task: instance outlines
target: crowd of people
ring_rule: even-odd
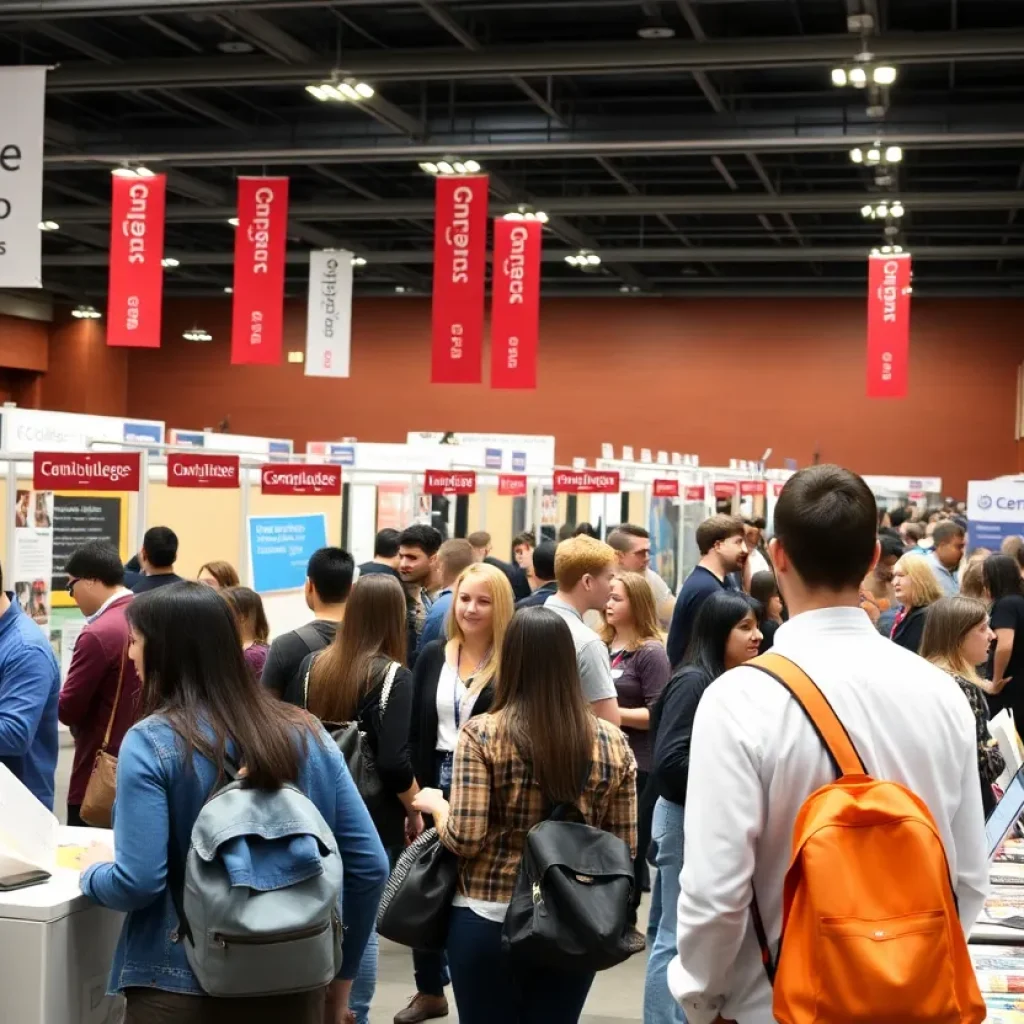
[[[966,551],[966,524],[953,508],[920,514],[906,506],[878,516],[874,498],[859,476],[821,465],[794,475],[778,499],[770,542],[760,521],[714,514],[695,531],[700,560],[675,596],[650,567],[651,541],[643,527],[623,523],[600,540],[585,529],[566,530],[558,544],[519,534],[509,563],[496,558],[486,532],[447,541],[425,524],[377,533],[373,559],[358,566],[340,547],[321,548],[309,560],[304,593],[312,621],[272,640],[261,599],[227,562],[207,562],[191,582],[176,575],[177,537],[165,526],[147,531],[136,563],[125,566],[111,545],[90,541],[67,560],[68,591],[86,617],[65,684],[43,634],[5,597],[0,602],[0,749],[3,761],[45,805],[53,806],[58,718],[72,729],[75,751],[67,808],[68,824],[114,824],[114,849],[99,844],[87,855],[81,889],[98,903],[128,913],[109,986],[126,997],[128,1022],[271,1020],[367,1024],[378,975],[377,910],[390,868],[431,827],[459,865],[445,949],[412,950],[413,996],[394,1024],[411,1024],[448,1015],[450,985],[463,1024],[573,1022],[581,1013],[595,974],[543,966],[517,971],[503,950],[503,927],[531,829],[564,804],[577,820],[617,836],[632,859],[633,884],[621,939],[624,955],[648,951],[642,1009],[645,1023],[771,1020],[771,994],[762,963],[781,937],[783,885],[794,821],[805,798],[835,775],[828,750],[785,688],[771,683],[753,661],[770,650],[797,664],[826,696],[871,774],[908,785],[934,816],[965,925],[973,921],[988,879],[983,822],[1004,764],[986,723],[1001,708],[1024,712],[1024,540],[1011,538],[1000,552]],[[207,995],[183,934],[182,871],[201,809],[230,780],[257,791],[295,786],[318,810],[343,865],[339,965],[329,985],[258,1000]],[[264,822],[259,845],[231,851],[254,887],[307,876],[309,851],[286,831]],[[116,801],[97,810],[97,764],[104,756],[117,757]],[[646,935],[636,929],[643,892],[652,893]]]

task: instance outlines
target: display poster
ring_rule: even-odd
[[[678,574],[678,555],[680,508],[677,502],[671,497],[658,497],[651,501],[649,524],[651,547],[650,567],[666,582],[674,593],[679,583]],[[671,481],[676,484],[678,494],[678,481]]]
[[[48,633],[49,629],[52,584],[51,576],[54,562],[54,540],[53,536],[54,496],[52,490],[18,489],[16,496],[14,532],[14,558],[12,588],[20,608]]]
[[[288,177],[239,177],[238,182],[238,224],[235,233],[231,364],[251,364],[274,365],[280,363],[283,349],[283,318],[288,206]]]
[[[324,464],[326,465],[268,464],[261,467],[261,493],[269,495],[342,495],[342,471],[340,465]]]
[[[89,541],[106,541],[118,549],[123,561],[127,556],[127,496],[120,494],[77,493],[57,493],[52,500],[53,515],[52,558],[51,582],[53,594],[53,604],[60,607],[74,606],[73,598],[66,593],[68,578],[63,569],[73,552]]]
[[[352,252],[344,250],[310,252],[306,348],[304,367],[304,376],[348,378],[350,371],[351,324],[353,281]]]
[[[109,346],[158,348],[161,342],[166,175],[160,174],[147,178],[111,176],[112,188],[111,230],[109,254],[109,278],[106,341]]]
[[[327,528],[325,515],[318,513],[292,516],[248,516],[248,538],[250,573],[254,590],[261,594],[300,589],[304,587],[309,559],[315,551],[327,545]]]
[[[867,396],[873,398],[903,398],[907,395],[909,350],[909,323],[911,299],[911,258],[908,253],[886,255],[882,254],[869,256],[867,325]]]
[[[491,337],[491,388],[535,389],[537,385],[537,358],[538,354],[542,224],[538,221],[512,221],[499,218],[494,221],[494,245],[492,283]]]
[[[397,483],[382,483],[377,485],[377,501],[376,530],[391,529],[401,531],[412,521],[411,490],[407,484]]]
[[[476,473],[472,471],[450,470],[427,470],[424,475],[423,490],[424,495],[467,495],[476,492]]]
[[[1004,539],[1016,535],[1024,536],[1024,480],[1005,479],[988,481],[969,481],[967,493],[968,549],[982,547],[998,552]]]
[[[482,367],[488,192],[488,177],[482,176],[437,177],[435,188],[435,233],[432,308],[432,342],[431,383],[481,383]]]
[[[46,67],[25,66],[0,68],[0,215],[0,288],[41,287],[41,237],[40,224],[42,217],[44,126]]]
[[[559,505],[558,496],[552,488],[546,487],[542,490],[541,503],[541,526],[557,526],[559,523]]]

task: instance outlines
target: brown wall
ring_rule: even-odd
[[[68,318],[53,325],[50,337],[50,354],[52,369],[43,379],[42,394],[42,408],[70,411],[95,415],[126,415],[128,360],[124,350],[107,348],[103,321]]]
[[[1016,472],[1022,452],[1014,438],[1016,367],[1024,358],[1024,302],[919,300],[913,306],[909,397],[902,401],[869,401],[864,395],[864,303],[859,300],[545,300],[542,307],[540,385],[536,392],[501,392],[482,386],[429,386],[429,305],[428,300],[366,299],[355,305],[352,377],[345,381],[306,379],[301,365],[230,367],[230,303],[219,300],[166,303],[163,349],[131,351],[123,376],[124,353],[96,348],[97,335],[65,329],[57,333],[44,406],[161,419],[186,429],[215,425],[228,414],[234,432],[294,438],[300,449],[306,441],[350,435],[372,441],[400,441],[410,429],[547,433],[557,436],[559,460],[597,456],[602,441],[698,453],[705,465],[726,465],[730,457],[756,459],[770,446],[776,467],[787,457],[808,465],[815,454],[865,473],[943,476],[947,492],[961,495],[967,479]],[[286,312],[286,349],[304,346],[304,304],[295,303]],[[211,344],[185,343],[181,332],[198,324],[215,335]]]

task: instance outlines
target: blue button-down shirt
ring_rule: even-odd
[[[453,598],[453,592],[451,588],[445,588],[440,592],[431,605],[425,619],[423,629],[417,645],[417,652],[421,651],[431,642],[442,637],[447,637],[447,621]]]
[[[932,551],[926,557],[939,584],[945,596],[956,596],[960,593],[957,571],[947,569],[939,559],[936,552]]]

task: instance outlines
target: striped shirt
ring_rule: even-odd
[[[449,816],[440,840],[460,858],[459,894],[486,903],[508,903],[512,897],[528,830],[546,818],[550,809],[531,771],[509,738],[499,728],[499,715],[485,714],[470,719],[462,729],[455,754]],[[635,856],[637,833],[636,761],[624,735],[617,727],[595,718],[595,742],[591,770],[577,805],[583,821],[623,838]]]

